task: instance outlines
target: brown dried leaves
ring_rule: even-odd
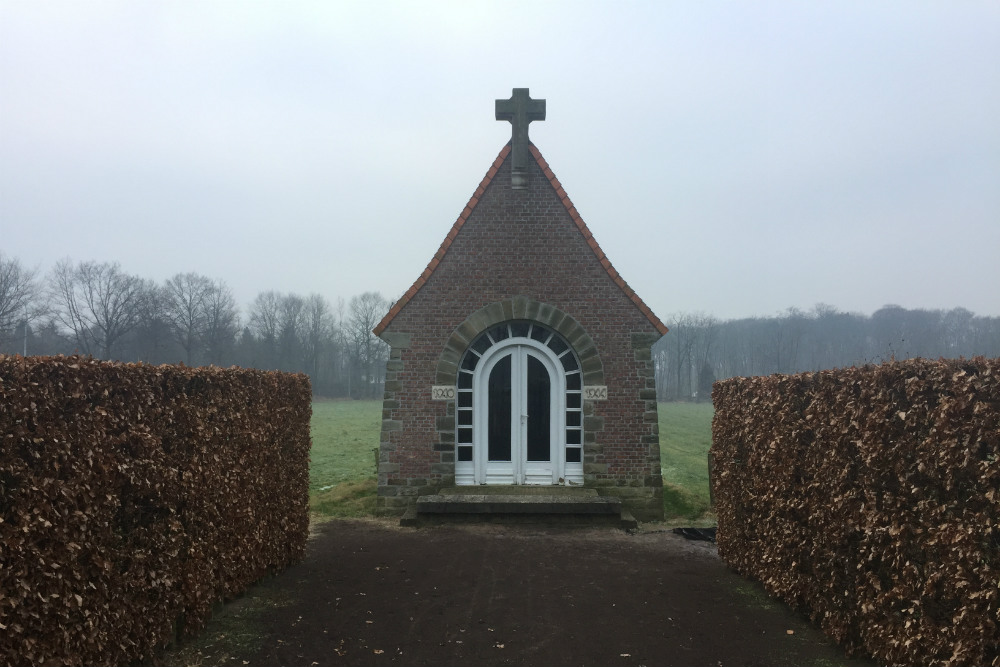
[[[0,626],[0,664],[121,664],[147,659],[177,636],[191,636],[204,625],[215,602],[235,596],[263,576],[302,558],[308,531],[308,467],[311,390],[306,376],[238,369],[192,368],[104,362],[82,357],[0,357]]]
[[[762,581],[770,592],[809,612],[825,631],[852,651],[865,651],[886,664],[981,665],[1000,661],[1000,369],[1000,360],[979,358],[969,361],[917,360],[791,376],[736,378],[715,384],[713,395],[716,411],[713,427],[713,481],[719,522],[718,545],[720,555],[739,572]]]

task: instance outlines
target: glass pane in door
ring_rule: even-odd
[[[488,461],[511,461],[511,358],[509,354],[497,362],[490,373],[488,384]]]
[[[529,354],[527,358],[527,411],[528,415],[527,428],[527,461],[550,461],[550,408],[551,380],[548,371],[542,362]]]

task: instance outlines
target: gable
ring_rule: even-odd
[[[624,297],[628,299],[656,331],[664,335],[668,329],[656,316],[620,275],[606,256],[540,152],[533,144],[528,144],[533,165],[547,182],[559,203],[592,253],[595,260]],[[376,335],[380,335],[428,282],[444,260],[460,232],[476,211],[480,201],[491,187],[496,176],[505,167],[511,152],[511,146],[509,142],[500,152],[426,268],[409,289],[393,306],[373,331]]]

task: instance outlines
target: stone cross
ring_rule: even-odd
[[[495,110],[496,120],[505,120],[510,122],[512,126],[511,157],[512,165],[512,184],[514,188],[519,189],[527,187],[528,143],[528,126],[532,121],[545,119],[546,109],[546,103],[544,99],[532,100],[529,95],[529,88],[514,88],[510,99],[504,100],[498,99],[495,103]]]

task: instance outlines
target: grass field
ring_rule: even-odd
[[[310,468],[310,508],[316,513],[328,516],[351,517],[371,515],[374,511],[376,486],[376,449],[379,443],[381,420],[381,401],[320,400],[314,401],[311,425],[312,446]]]
[[[326,516],[351,517],[371,515],[374,509],[376,485],[375,478],[376,465],[374,449],[378,446],[381,417],[381,401],[320,400],[313,403],[310,479],[310,504],[312,511]],[[707,454],[711,441],[711,423],[713,412],[712,404],[660,403],[659,416],[665,514],[669,520],[683,519],[690,522],[711,523],[708,483]]]
[[[707,459],[708,451],[711,445],[711,426],[714,410],[711,403],[660,403],[658,407],[661,456],[661,468],[664,485],[664,506],[666,516],[695,520],[700,519],[710,519],[714,522],[714,517],[709,515],[710,505]]]

